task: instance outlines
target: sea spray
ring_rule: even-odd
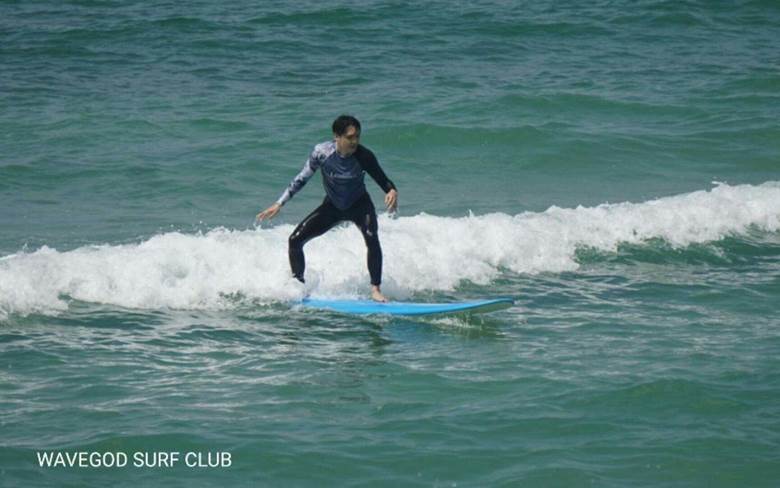
[[[364,292],[368,282],[363,241],[354,226],[346,224],[307,244],[307,287],[291,278],[287,258],[287,237],[294,227],[285,224],[267,229],[235,230],[220,228],[199,234],[164,233],[137,244],[88,246],[62,252],[45,246],[33,252],[22,252],[0,259],[0,314],[54,313],[67,309],[67,299],[144,309],[221,309],[233,307],[236,297],[265,303],[300,299],[305,294],[354,297]],[[424,290],[452,290],[465,280],[485,286],[504,272],[529,273],[573,271],[579,267],[576,250],[587,247],[610,253],[623,243],[637,244],[660,238],[676,248],[719,240],[726,236],[746,233],[751,227],[767,233],[780,230],[780,182],[767,182],[759,186],[717,184],[713,189],[637,203],[603,204],[595,207],[551,208],[543,212],[525,212],[515,215],[500,213],[453,218],[423,214],[395,219],[380,217],[380,234],[384,251],[385,287],[397,297]]]

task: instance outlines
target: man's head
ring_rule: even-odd
[[[360,122],[354,117],[349,115],[340,115],[333,123],[332,127],[338,151],[342,156],[349,156],[355,152],[359,143],[361,130]]]

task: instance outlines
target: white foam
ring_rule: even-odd
[[[395,219],[380,216],[380,234],[384,255],[384,290],[399,298],[421,290],[451,290],[464,280],[488,285],[504,268],[517,273],[559,272],[578,269],[574,254],[579,247],[587,246],[613,252],[620,243],[637,243],[658,237],[677,247],[717,240],[731,234],[745,233],[750,225],[770,233],[780,230],[780,182],[769,182],[758,186],[717,184],[713,189],[639,203],[602,204],[596,207],[567,209],[554,207],[539,213],[525,212],[514,216],[502,213],[454,218],[423,214]],[[34,252],[24,252],[0,258],[0,318],[9,314],[50,313],[67,309],[65,298],[132,308],[218,309],[235,306],[235,296],[263,302],[295,300],[306,290],[290,277],[286,242],[293,226],[281,225],[269,229],[241,230],[216,229],[204,234],[187,235],[175,232],[158,235],[140,244],[89,246],[62,253],[46,246]],[[318,295],[355,296],[366,293],[368,285],[364,244],[356,227],[346,224],[307,244],[307,288]]]

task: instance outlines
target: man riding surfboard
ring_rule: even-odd
[[[315,146],[301,171],[296,175],[278,200],[268,208],[257,215],[257,221],[272,219],[289,200],[304,186],[317,170],[321,170],[326,195],[323,203],[300,222],[289,238],[289,258],[293,276],[304,283],[305,258],[302,247],[310,240],[323,234],[342,221],[352,221],[360,230],[367,247],[367,262],[371,283],[371,296],[374,301],[386,302],[387,298],[381,293],[382,253],[378,237],[376,211],[364,183],[364,176],[367,172],[385,192],[385,205],[389,211],[396,211],[398,200],[398,192],[392,181],[387,178],[373,153],[365,147],[359,144],[361,132],[360,122],[353,116],[341,115],[332,123],[334,139]]]

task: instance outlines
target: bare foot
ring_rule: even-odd
[[[381,302],[388,302],[388,300],[381,292],[379,287],[377,286],[372,286],[371,297],[374,301]]]

